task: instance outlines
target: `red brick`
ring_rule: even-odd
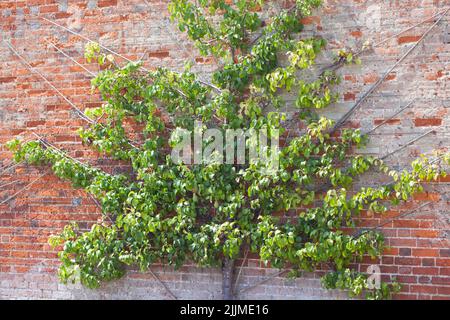
[[[439,274],[439,270],[438,268],[426,267],[416,267],[412,269],[413,274],[417,274],[417,275],[421,274],[430,275],[437,275]]]
[[[316,24],[320,24],[320,17],[316,16],[310,16],[301,19],[301,23],[305,25]]]
[[[437,193],[425,192],[421,192],[423,193],[417,193],[413,195],[413,199],[417,201],[436,201],[440,200],[440,195]]]
[[[55,136],[55,141],[58,142],[75,142],[80,140],[81,139],[76,136],[64,135],[57,135],[59,136]]]
[[[58,9],[58,5],[48,5],[44,6],[40,6],[39,9],[40,13],[54,13],[59,11]]]
[[[345,81],[350,81],[355,83],[356,81],[356,77],[353,75],[345,75],[344,78]]]
[[[416,285],[411,285],[410,290],[413,293],[422,293],[433,294],[437,293],[437,288],[434,286]]]
[[[411,230],[411,235],[412,237],[425,238],[435,238],[439,236],[439,231],[435,230],[420,230],[422,229],[414,230],[415,229]]]
[[[432,277],[432,283],[435,284],[446,285],[450,285],[450,277]]]
[[[403,293],[399,294],[396,294],[394,298],[394,300],[416,300],[417,298],[417,294],[408,294]]]
[[[356,95],[353,93],[345,93],[344,96],[344,100],[347,101],[354,101],[356,99]]]
[[[416,266],[421,265],[421,262],[419,258],[400,257],[396,257],[395,260],[395,264],[400,265],[409,265]]]
[[[386,121],[384,125],[397,125],[401,123],[401,120],[399,119],[397,119],[393,118],[395,119],[391,119],[387,121]],[[386,120],[384,119],[375,119],[374,121],[374,125],[378,125],[384,122]]]
[[[417,283],[417,277],[415,276],[397,275],[399,276],[396,276],[396,280],[401,283]]]
[[[437,266],[450,267],[450,258],[440,258],[436,259],[436,264]]]
[[[431,277],[427,276],[422,276],[418,277],[418,283],[426,284],[430,284],[431,282]]]
[[[364,84],[368,84],[375,83],[379,78],[378,74],[374,73],[370,73],[372,74],[365,75],[364,78]]]
[[[440,249],[439,256],[441,257],[445,257],[450,258],[450,249]]]
[[[215,61],[211,58],[203,57],[196,57],[195,60],[197,63],[202,64],[211,64]]]
[[[12,82],[16,80],[16,77],[0,77],[0,84],[5,83],[7,83]]]
[[[446,248],[449,246],[440,238],[421,238],[423,239],[418,238],[416,247],[427,248],[433,247],[434,248]]]
[[[439,250],[437,249],[427,249],[419,248],[416,248],[412,249],[412,255],[418,257],[438,257],[439,255]]]
[[[446,295],[449,296],[450,294],[450,286],[445,286],[440,287],[437,287],[438,294],[442,295]]]
[[[99,1],[98,2],[98,7],[100,8],[104,7],[117,6],[117,0],[101,0]]]
[[[445,301],[449,300],[448,296],[432,296],[431,299],[434,300],[445,300]]]
[[[351,30],[350,35],[356,38],[361,38],[362,36],[362,32],[358,30],[354,30],[356,31],[352,31]]]
[[[389,74],[386,78],[386,81],[391,81],[396,79],[397,77],[398,76],[394,73]]]
[[[434,266],[435,264],[435,259],[431,258],[423,258],[422,261],[422,265],[425,266]]]
[[[152,52],[148,53],[148,57],[151,58],[157,58],[161,59],[169,57],[170,55],[168,51],[155,51],[157,52]]]
[[[386,248],[383,253],[383,255],[398,255],[399,253],[399,249],[397,248],[393,248],[393,247],[391,248]],[[384,259],[383,262],[385,261]]]
[[[396,266],[392,266],[382,265],[381,268],[382,273],[398,273],[398,267]]]
[[[398,250],[400,256],[411,256],[411,249],[409,248],[399,248],[399,252]]]
[[[406,246],[415,247],[417,242],[415,239],[408,239],[396,238],[393,238],[389,239],[389,245],[392,246]]]
[[[146,11],[138,12],[131,2],[112,0],[98,0],[98,7],[104,10],[87,10],[87,1],[68,1],[74,10],[60,13],[55,0],[29,0],[25,1],[0,1],[0,11],[11,8],[11,16],[0,18],[1,27],[35,67],[45,73],[58,88],[81,108],[98,107],[102,104],[98,92],[93,96],[89,95],[90,80],[81,68],[54,52],[45,50],[43,42],[49,34],[31,31],[19,22],[19,7],[26,16],[31,14],[30,7],[37,6],[38,12],[67,26],[77,26],[77,11],[82,11],[82,33],[89,34],[107,44],[109,39],[116,39],[115,49],[133,59],[138,59],[146,44],[137,44],[156,27],[162,28],[162,18],[167,16],[166,3],[150,0],[153,9],[160,11],[161,21]],[[18,197],[12,206],[0,205],[0,280],[25,272],[30,279],[29,288],[19,290],[28,292],[33,286],[57,286],[56,275],[59,262],[56,258],[57,250],[50,248],[47,242],[50,234],[58,232],[68,221],[78,221],[84,231],[99,219],[99,210],[82,191],[74,191],[71,186],[49,175]],[[416,194],[413,201],[406,202],[383,215],[369,216],[367,212],[362,213],[361,226],[368,227],[387,222],[382,230],[389,246],[379,260],[384,280],[390,280],[393,276],[403,283],[402,292],[394,299],[449,299],[450,250],[434,210],[446,211],[448,205],[440,194],[442,186],[436,186],[439,191]],[[11,53],[5,53],[6,60],[0,61],[0,101],[8,101],[0,111],[0,145],[17,135],[27,137],[36,129],[54,143],[61,142],[71,155],[91,162],[98,154],[82,146],[75,130],[86,124],[74,116],[71,107],[35,75],[31,74]],[[446,95],[444,81],[448,75],[448,58],[439,39],[429,38],[430,46],[437,49],[426,58],[426,54],[412,55],[404,69],[389,74],[385,82],[396,80],[395,87],[387,83],[368,99],[374,99],[353,115],[346,127],[357,128],[366,123],[380,124],[405,101],[387,101],[386,97],[420,96],[427,92],[436,98],[436,104],[426,102],[413,106],[403,114],[388,121],[384,127],[403,125],[403,119],[411,119],[416,127],[442,127],[449,112],[438,103]],[[344,69],[342,88],[343,97],[349,108],[360,94],[377,81],[387,65],[391,65],[392,59],[401,55],[404,48],[394,45],[374,49],[373,56],[377,58],[361,66],[349,66]],[[145,66],[152,70],[161,65],[178,68],[181,61],[187,59],[194,60],[198,68],[209,74],[216,66],[213,57],[200,57],[196,51],[188,52],[163,30],[157,44],[152,42]],[[333,48],[342,47],[342,43],[334,42],[330,37],[336,31],[327,29],[342,12],[339,1],[332,1],[314,16],[302,20],[313,30],[320,30],[322,10],[330,21],[321,32]],[[159,264],[154,267],[163,280],[169,282],[185,281],[196,270],[190,262],[176,274]],[[271,271],[262,264],[257,254],[251,254],[242,277],[260,277]],[[350,21],[343,25],[347,38],[361,39],[374,30],[360,31]],[[140,281],[137,286],[154,285],[152,274],[130,272],[130,278]],[[76,48],[83,44],[78,37],[69,35],[62,45],[66,46],[67,51],[76,54]],[[395,218],[427,201],[440,202],[408,217]],[[401,2],[404,10],[418,10],[417,16],[430,14],[414,4]],[[409,156],[417,155],[428,147],[424,141],[416,143]],[[416,42],[420,36],[403,35],[397,38],[400,44]],[[110,173],[119,168],[114,161],[106,160],[100,164]],[[326,271],[320,270],[314,273],[307,273],[301,280],[316,279]],[[0,146],[0,167],[11,154]],[[373,260],[365,257],[362,263],[353,266],[364,271]],[[366,10],[366,2],[358,0],[352,2],[357,10]],[[212,281],[205,271],[199,284],[210,286]],[[284,287],[274,282],[274,291],[285,297]],[[399,154],[398,165],[406,166],[407,153]],[[385,34],[393,34],[399,30],[387,24]],[[21,175],[34,175],[34,169],[22,168]],[[264,297],[272,284],[267,283],[268,288],[257,288]],[[82,197],[79,205],[72,205],[72,197]],[[407,93],[401,82],[413,82]],[[450,176],[437,180],[444,183],[450,182]],[[440,135],[436,135],[436,145],[442,144]],[[197,291],[194,287],[190,293],[195,299]],[[415,24],[406,17],[404,23],[411,25]],[[127,128],[133,126],[133,122],[125,121]],[[81,56],[74,56],[78,61],[85,63]],[[123,41],[121,33],[125,34],[129,41]],[[10,113],[17,122],[9,122]],[[1,121],[6,112],[7,124]],[[281,213],[284,218],[292,215]],[[290,7],[284,1],[282,7]],[[348,227],[347,233],[355,232]],[[297,128],[305,129],[303,123]],[[43,294],[39,288],[38,298]],[[392,142],[384,139],[383,144]],[[9,177],[1,182],[11,181]]]
[[[42,126],[46,124],[46,121],[44,120],[37,120],[35,121],[28,121],[26,125],[28,127],[33,127]]]
[[[419,228],[421,222],[417,220],[394,220],[393,223],[393,227],[396,228]]]
[[[423,119],[417,118],[419,119],[414,119],[414,123],[416,127],[420,127],[435,126],[440,126],[442,123],[442,119],[436,118],[421,118]]]
[[[445,183],[447,182],[450,182],[450,175],[448,174],[444,177],[438,177],[440,178],[436,181]]]
[[[427,74],[425,77],[427,80],[434,81],[439,79],[443,77],[444,76],[444,72],[441,70],[439,70],[439,71]]]
[[[55,13],[55,18],[58,19],[63,19],[71,17],[74,14],[67,12],[59,12]]]
[[[31,6],[44,5],[48,3],[48,0],[27,0],[26,3],[29,6]]]

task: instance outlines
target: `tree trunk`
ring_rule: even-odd
[[[222,288],[223,300],[232,300],[234,299],[233,290],[233,278],[235,263],[235,261],[231,259],[227,258],[225,258],[223,262],[222,271]]]

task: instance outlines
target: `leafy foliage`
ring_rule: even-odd
[[[62,245],[60,275],[63,282],[79,280],[88,287],[97,288],[101,282],[119,278],[124,274],[127,265],[137,265],[144,271],[157,261],[180,267],[189,260],[201,266],[221,266],[224,259],[237,259],[245,247],[275,267],[311,271],[324,266],[331,270],[322,278],[325,288],[347,289],[352,296],[368,292],[368,298],[388,298],[398,285],[383,283],[380,289],[369,290],[365,280],[367,276],[350,269],[351,264],[367,256],[376,257],[382,254],[384,247],[383,235],[375,230],[354,234],[342,231],[342,227],[356,227],[355,219],[365,210],[381,213],[421,190],[423,182],[432,180],[443,174],[438,165],[425,158],[415,161],[411,171],[391,171],[380,159],[351,154],[354,147],[363,147],[368,138],[358,130],[344,129],[338,137],[330,136],[333,121],[319,116],[315,111],[329,106],[339,98],[333,87],[340,82],[335,72],[327,71],[311,81],[301,78],[302,71],[311,69],[326,44],[322,38],[299,39],[296,35],[303,29],[300,20],[321,4],[319,0],[297,0],[293,6],[264,21],[258,13],[265,4],[254,0],[199,0],[195,3],[185,0],[172,0],[169,9],[172,17],[196,44],[202,54],[213,55],[222,62],[222,67],[212,75],[213,84],[202,82],[188,68],[180,74],[161,67],[153,72],[142,71],[141,63],[130,63],[121,67],[95,43],[86,47],[86,58],[105,67],[91,83],[105,101],[101,107],[86,110],[86,114],[98,120],[79,131],[83,142],[104,154],[130,163],[130,174],[112,175],[80,163],[58,151],[35,142],[21,143],[15,140],[9,144],[17,160],[36,165],[50,165],[58,177],[72,181],[75,188],[83,188],[98,199],[102,207],[105,222],[85,231],[72,224],[49,241],[55,246]],[[170,134],[173,128],[193,129],[195,120],[201,120],[205,127],[219,128],[268,129],[269,138],[275,130],[285,133],[286,117],[280,110],[290,104],[281,97],[286,90],[296,94],[294,106],[301,116],[295,120],[307,126],[302,135],[287,141],[280,153],[280,166],[276,174],[266,172],[267,163],[259,162],[246,165],[221,164],[210,162],[199,165],[174,164],[170,157]],[[351,191],[354,179],[370,170],[377,170],[394,178],[391,184]],[[130,140],[127,124],[131,120],[142,128],[139,144]],[[353,56],[341,52],[338,57],[353,62]],[[284,66],[278,59],[286,57]]]

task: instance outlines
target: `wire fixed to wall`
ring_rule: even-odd
[[[69,59],[86,72],[91,76],[94,77],[96,76],[93,72],[88,69],[65,52],[57,46],[51,42],[46,40],[46,42],[56,50],[67,58]]]
[[[8,198],[7,199],[0,202],[0,206],[5,204],[17,197],[20,194],[27,190],[33,185],[41,179],[46,175],[49,173],[45,172],[39,176],[31,182]]]
[[[44,17],[39,16],[38,18],[39,18],[54,25],[59,27],[66,31],[83,39],[86,41],[91,42],[95,42],[89,38],[81,34],[61,25]],[[119,53],[97,42],[96,42],[99,46],[106,51],[117,56],[126,61],[130,63],[137,63],[137,61],[134,61]],[[186,98],[187,97],[185,93],[180,90],[176,88],[175,90],[181,95]],[[220,89],[211,84],[204,82],[198,81],[205,85],[206,85],[213,87],[218,89],[216,90],[220,90]],[[150,72],[150,70],[142,66],[141,67],[145,72]],[[171,71],[177,74],[181,74],[179,72]]]
[[[8,186],[18,183],[18,182],[22,182],[22,180],[18,180],[20,179],[12,181],[11,181],[4,184],[0,185],[0,192],[2,192],[2,189]]]
[[[11,165],[4,169],[0,172],[0,176],[4,175],[6,173],[11,170],[15,169],[16,168],[25,162],[23,161],[19,161],[21,162],[11,164]]]
[[[433,202],[429,201],[419,206],[411,211],[401,214],[385,222],[379,224],[373,227],[369,228],[369,230],[376,230],[382,227],[387,225],[387,224],[391,223],[397,219],[403,218],[407,216],[411,215],[417,212],[432,203]]]
[[[44,17],[40,16],[33,18],[36,19],[41,19],[70,33],[90,42],[96,42],[78,32],[64,26]],[[136,63],[136,62],[117,52],[97,42],[101,48],[108,52],[117,56],[128,62],[132,63]],[[218,92],[222,92],[222,90],[218,87],[213,84],[201,79],[197,79],[196,81],[206,86],[210,87]],[[150,72],[150,70],[144,67],[142,67],[142,69],[148,72]],[[170,71],[177,74],[180,74],[180,72],[174,71]]]
[[[376,158],[383,161],[385,160],[389,157],[402,150],[422,139],[429,135],[436,132],[434,131],[436,130],[430,130],[413,139],[407,142],[396,149],[380,157]],[[330,182],[323,184],[318,188],[313,191],[317,192],[323,192],[332,186],[333,185]],[[349,170],[349,167],[345,167],[347,168],[344,168],[344,172]]]
[[[37,142],[48,148],[52,149],[53,151],[66,158],[77,163],[85,168],[92,168],[77,159],[71,157],[66,153],[56,147],[52,144],[47,141],[41,136],[36,133],[32,132],[33,135],[37,138],[36,142]],[[6,204],[28,189],[47,174],[49,172],[45,172],[37,178],[6,199],[0,202],[0,205]],[[3,185],[0,185],[0,188],[6,187],[6,186],[14,184],[14,183],[21,182],[21,180],[14,180],[16,181],[9,182]],[[24,160],[14,165],[16,166],[24,163]],[[96,201],[96,204],[98,204],[98,201]]]
[[[85,115],[83,111],[82,111],[71,101],[57,88],[40,72],[36,69],[32,67],[30,63],[18,53],[16,49],[9,43],[4,40],[4,41],[17,57],[19,57],[22,62],[27,66],[29,70],[37,74],[54,90],[74,109],[79,117],[90,124],[97,124],[97,122]],[[133,141],[127,140],[128,144],[135,149],[139,149],[138,148]]]
[[[373,45],[375,47],[380,45],[399,35],[404,33],[426,22],[427,22],[440,15],[440,18],[435,23],[422,37],[404,56],[405,57],[409,54],[442,19],[450,8],[424,20],[419,23],[405,29],[396,34]],[[12,45],[5,41],[8,46],[32,71],[38,74],[57,92],[73,107],[76,109],[78,114],[89,121],[94,121],[89,118],[68,99],[52,84],[40,72],[36,70],[16,51]],[[92,41],[92,40],[70,29],[59,24],[44,17],[38,17],[41,19],[61,28],[88,41]],[[48,43],[60,53],[71,60],[92,76],[96,76],[92,72],[79,63],[62,50],[52,43]],[[400,110],[367,133],[369,134],[386,123],[395,116],[410,106],[410,104]],[[114,54],[129,62],[133,62],[132,60],[100,44],[101,47],[109,52]],[[402,147],[403,148],[430,133],[430,131]],[[397,150],[383,157],[384,158],[396,152]],[[357,54],[363,53],[363,50]],[[389,71],[385,74],[388,75]]]
[[[446,10],[443,10],[426,19],[421,21],[418,23],[414,25],[402,30],[398,32],[393,35],[359,50],[359,51],[354,54],[354,57],[358,57],[364,53],[370,50],[370,49],[377,48],[389,41],[396,38],[401,35],[413,29],[433,20],[434,19],[445,13]],[[332,64],[323,68],[322,67],[321,73],[329,69],[333,69],[335,70],[345,65],[345,61],[343,60],[338,60]]]
[[[80,113],[84,116],[86,116],[67,98],[55,87],[50,82],[47,78],[38,71],[33,68],[12,46],[6,42],[10,48],[30,69],[38,74],[54,89],[68,102]],[[434,130],[432,130],[411,141],[397,149],[380,158],[385,159],[391,155],[403,149],[426,136],[434,132]],[[414,100],[391,116],[391,117],[385,120],[377,126],[365,134],[370,134],[372,133],[386,123],[395,116],[397,115],[411,106],[415,100]],[[76,61],[76,60],[71,57],[63,51],[53,44],[50,43],[56,50],[74,62],[81,67],[90,74],[94,76],[94,74]],[[422,35],[422,39],[424,38],[426,34]],[[411,52],[413,48],[412,48],[407,52]],[[439,19],[435,25],[440,21]],[[40,137],[41,143],[43,141]],[[432,27],[428,30],[431,31]],[[90,121],[94,121],[91,118]],[[70,159],[78,161],[72,158]],[[77,161],[83,165],[81,162]]]
[[[380,79],[364,97],[367,97],[375,90],[377,86],[383,82],[383,81],[401,61],[409,55],[409,54],[425,37],[440,21],[443,18],[450,8],[435,15],[401,31],[390,37],[379,42],[371,47],[375,47],[380,45],[399,35],[404,33],[414,28],[431,20],[440,15],[440,18],[422,37],[397,63],[390,71],[385,74],[384,78]],[[44,17],[38,17],[44,20],[56,26],[57,26],[70,33],[78,36],[87,41],[93,42],[91,39],[81,34],[59,24]],[[346,121],[350,115],[365,99],[365,98],[359,100],[357,104],[341,119],[339,120],[333,128],[332,131],[333,132]],[[56,50],[71,60],[91,75],[94,76],[92,72],[80,64],[78,62],[52,43],[50,43]],[[103,49],[111,53],[116,55],[129,62],[135,62],[128,58],[123,55],[116,52],[103,45],[99,44]],[[359,52],[356,54],[358,55],[365,51],[363,50]],[[180,94],[185,95],[182,91]]]
[[[403,107],[402,107],[380,123],[371,129],[366,132],[362,133],[365,135],[369,135],[371,134],[381,127],[386,124],[395,117],[400,114],[404,111],[412,106],[417,100],[415,97],[413,100]]]
[[[334,127],[332,128],[331,133],[335,133],[350,117],[375,90],[385,81],[392,71],[396,69],[417,47],[427,36],[442,20],[448,12],[450,8],[449,8],[444,11],[436,22],[427,30],[425,32],[417,42],[412,46],[407,51],[393,66],[389,68],[375,84],[357,101],[355,105],[351,107],[349,111],[341,118],[337,121]]]
[[[431,134],[437,132],[434,130],[430,130],[426,132],[415,138],[411,140],[405,144],[399,147],[393,151],[388,153],[378,159],[383,160],[384,160],[394,154],[402,150],[418,141],[423,138]]]
[[[46,140],[41,136],[33,132],[33,135],[35,135],[37,139],[37,141],[46,147],[51,149],[60,155],[78,164],[87,169],[97,169],[90,166],[73,157],[70,156],[66,153],[59,149],[55,146]]]

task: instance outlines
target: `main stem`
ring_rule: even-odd
[[[222,288],[223,300],[234,300],[233,289],[233,277],[235,266],[235,260],[227,258],[226,257],[223,261],[222,270]]]

